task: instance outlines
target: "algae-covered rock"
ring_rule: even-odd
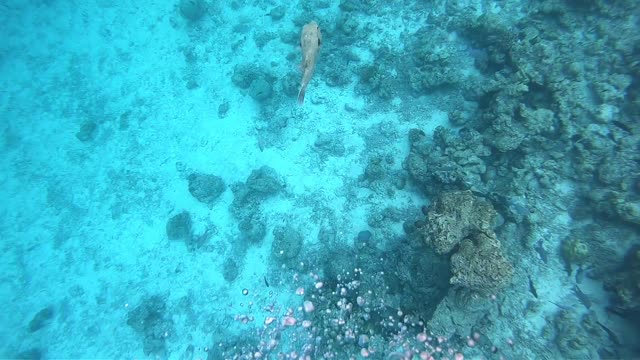
[[[228,258],[224,261],[223,266],[223,277],[226,281],[231,282],[233,282],[238,276],[240,272],[239,266],[238,265],[236,261],[231,258]]]
[[[507,114],[502,114],[494,119],[491,126],[485,134],[485,138],[487,142],[501,152],[506,152],[514,150],[518,148],[526,137],[526,133],[519,124],[515,123]]]
[[[622,201],[616,208],[617,212],[620,217],[624,220],[628,222],[633,224],[640,225],[640,201]]]
[[[471,191],[457,191],[442,194],[427,212],[425,225],[417,230],[427,244],[435,249],[437,253],[442,254],[449,253],[461,241],[473,233],[482,232],[492,232],[492,228],[497,215],[490,203],[473,195]]]
[[[278,226],[273,231],[273,235],[274,237],[271,250],[272,256],[282,262],[286,262],[290,260],[295,260],[302,249],[304,241],[304,236],[297,230],[290,226]]]
[[[207,10],[206,3],[202,0],[181,0],[179,3],[179,7],[180,13],[184,18],[190,21],[196,21],[201,19],[205,15]]]
[[[474,328],[482,318],[486,318],[492,307],[495,307],[494,303],[485,298],[476,296],[470,296],[468,291],[457,289],[451,289],[447,295],[438,305],[433,315],[427,324],[429,329],[436,334],[447,337],[451,337],[456,334],[460,335],[472,333]],[[461,302],[460,298],[465,298]]]
[[[463,286],[465,288],[485,294],[490,294],[508,285],[513,275],[513,266],[503,254],[500,243],[496,238],[492,231],[487,233],[478,233],[471,238],[467,238],[461,242],[459,251],[454,254],[451,259],[451,264],[453,275],[450,281],[451,284]]]
[[[182,211],[181,213],[175,215],[168,220],[166,226],[166,231],[167,235],[170,240],[183,240],[188,241],[192,236],[192,222],[190,213],[186,211]]]
[[[188,188],[191,195],[199,201],[208,205],[213,205],[215,202],[225,190],[226,186],[222,178],[216,175],[199,173],[192,173],[188,178]]]
[[[563,241],[562,248],[562,253],[565,260],[567,262],[570,264],[581,264],[585,262],[589,255],[589,249],[586,243],[578,239],[572,238],[568,238]]]
[[[609,275],[605,282],[605,288],[613,293],[611,305],[613,309],[638,324],[640,323],[640,245],[635,245],[628,250],[618,271]]]
[[[271,84],[265,77],[261,77],[251,82],[249,89],[249,95],[256,100],[261,102],[266,100],[270,98],[273,93],[273,89]]]
[[[553,324],[555,328],[555,336],[554,341],[560,351],[565,358],[574,359],[590,359],[601,358],[597,354],[597,346],[601,339],[601,333],[591,333],[586,330],[584,325],[589,323],[585,318],[592,315],[584,314],[580,320],[576,314],[564,310],[557,313],[553,320]],[[588,329],[592,329],[594,326],[587,326]]]

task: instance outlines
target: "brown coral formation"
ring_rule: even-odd
[[[499,242],[492,231],[489,233],[478,233],[471,238],[467,238],[461,242],[459,251],[452,256],[451,261],[451,266],[453,275],[449,283],[464,287],[468,289],[484,293],[490,293],[503,288],[508,285],[513,274],[513,266],[504,255]]]
[[[449,253],[459,243],[464,239],[477,232],[492,232],[492,227],[497,214],[491,205],[483,199],[474,196],[471,191],[457,191],[442,194],[432,206],[426,215],[426,224],[419,229],[426,243],[433,248],[440,254]]]
[[[493,292],[508,285],[513,274],[513,266],[504,255],[499,241],[493,229],[494,224],[497,214],[492,205],[483,199],[476,196],[470,191],[457,191],[442,194],[427,212],[426,217],[426,223],[418,229],[418,233],[430,247],[440,254],[446,254],[455,251],[451,258],[451,268],[453,275],[449,283],[474,291],[485,293]]]

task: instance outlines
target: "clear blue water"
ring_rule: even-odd
[[[70,1],[7,0],[0,3],[0,232],[2,280],[0,284],[0,357],[27,359],[489,359],[640,359],[640,188],[639,7],[634,1],[524,1],[494,2],[318,0],[291,3],[195,0],[121,2],[113,0]]]

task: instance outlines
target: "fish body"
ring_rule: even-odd
[[[548,258],[548,254],[546,250],[543,245],[542,240],[539,240],[534,248],[537,253],[539,254],[540,258],[543,262],[543,263],[547,264]]]
[[[322,37],[319,26],[315,21],[312,21],[303,26],[300,42],[302,54],[302,58],[301,69],[303,73],[301,84],[298,96],[298,103],[303,104],[307,86],[311,79],[315,70],[316,63],[319,51],[321,45]]]
[[[581,291],[581,290],[576,284],[573,291],[576,296],[581,303],[588,309],[590,309],[592,305],[591,301],[585,293]]]
[[[585,278],[587,269],[583,266],[581,264],[576,271],[575,276],[575,280],[576,284],[581,284],[584,279]]]
[[[528,275],[529,283],[529,290],[531,293],[535,298],[539,298],[538,297],[537,291],[533,282],[530,275],[529,277]]]
[[[595,322],[608,334],[608,335],[610,339],[615,345],[619,345],[621,344],[618,337],[617,336],[613,331],[600,322],[598,321]]]

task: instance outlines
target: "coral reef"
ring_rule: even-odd
[[[433,314],[427,322],[428,327],[433,333],[438,334],[444,337],[452,337],[471,333],[473,328],[477,326],[483,318],[485,318],[496,315],[491,313],[494,305],[484,297],[473,296],[470,292],[464,289],[459,288],[457,289],[450,289],[444,298],[438,304]]]
[[[620,267],[605,278],[605,287],[611,291],[613,298],[612,309],[617,313],[633,321],[636,325],[640,324],[640,245],[635,245],[628,250]]]
[[[471,83],[461,70],[465,68],[464,62],[467,57],[463,56],[462,50],[460,44],[456,42],[450,41],[448,32],[442,29],[427,27],[419,29],[414,35],[414,38],[410,45],[409,52],[412,56],[412,67],[407,67],[407,71],[411,88],[418,93],[429,93],[439,88],[456,86],[461,87],[467,86]],[[430,36],[423,36],[426,32]]]
[[[429,209],[426,215],[425,224],[417,229],[417,235],[424,239],[425,243],[436,250],[440,254],[445,254],[450,252],[464,239],[480,233],[489,234],[493,233],[494,222],[497,214],[490,203],[473,195],[471,191],[458,191],[456,192],[446,192],[440,195]]]
[[[166,356],[166,341],[169,334],[173,334],[173,322],[167,312],[167,306],[165,300],[159,295],[153,295],[142,300],[139,305],[132,309],[127,315],[127,324],[133,328],[139,335],[142,339],[144,351],[145,355],[151,355],[161,357]]]
[[[477,190],[483,190],[487,188],[485,181],[485,174],[487,170],[485,159],[491,155],[491,151],[483,142],[482,136],[474,129],[462,128],[457,135],[441,126],[435,129],[433,141],[427,138],[424,133],[417,129],[411,130],[409,136],[411,150],[405,161],[404,165],[412,179],[429,195],[437,194],[443,191],[472,189]]]
[[[500,243],[496,238],[495,233],[491,232],[478,232],[463,240],[460,244],[459,250],[451,256],[451,265],[453,276],[450,280],[451,284],[457,285],[484,294],[491,294],[503,288],[509,284],[513,275],[513,266],[504,255],[501,248]]]
[[[604,330],[597,324],[597,320],[594,313],[587,313],[581,316],[572,311],[562,310],[555,314],[543,330],[543,336],[548,339],[552,340],[557,345],[560,352],[565,358],[601,358],[598,354],[598,345],[604,337]]]
[[[429,208],[423,208],[426,218],[417,221],[414,226],[405,226],[409,236],[427,244],[428,249],[420,249],[426,255],[429,249],[440,255],[450,254],[449,264],[451,273],[449,283],[454,286],[426,319],[430,319],[428,323],[433,331],[448,336],[455,334],[466,334],[493,309],[486,299],[509,285],[514,274],[514,267],[507,258],[493,229],[497,214],[489,202],[476,196],[470,191],[443,192]],[[427,271],[423,266],[415,270],[421,272]],[[414,285],[419,278],[413,277],[410,279]],[[433,279],[427,283],[434,284]],[[438,276],[445,275],[440,271]]]
[[[263,166],[255,170],[253,170],[244,183],[236,183],[231,186],[234,195],[234,199],[231,205],[230,211],[237,216],[241,218],[245,216],[251,216],[258,207],[261,201],[271,196],[278,194],[285,188],[285,184],[273,168],[267,166]]]
[[[579,239],[573,238],[566,238],[562,244],[562,254],[565,261],[569,264],[575,264],[579,265],[583,263],[589,256],[589,249],[587,244]]]
[[[244,91],[255,100],[259,102],[263,102],[272,98],[273,94],[273,88],[276,78],[269,73],[252,65],[239,65],[235,67],[232,79],[233,83]]]

